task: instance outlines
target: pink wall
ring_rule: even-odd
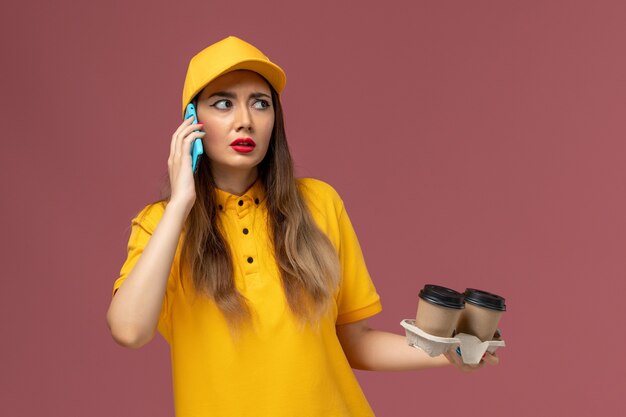
[[[124,350],[113,342],[104,323],[112,284],[124,259],[130,218],[157,194],[165,173],[170,134],[180,122],[180,95],[188,59],[206,45],[231,33],[253,42],[286,70],[288,79],[284,97],[288,134],[299,174],[327,180],[342,194],[359,236],[372,275],[382,298],[384,309],[370,324],[401,334],[400,320],[414,316],[420,286],[435,282],[461,290],[470,285],[505,295],[509,309],[501,324],[508,347],[500,351],[501,365],[465,375],[451,369],[404,373],[356,373],[378,416],[424,415],[432,411],[469,416],[621,416],[626,364],[621,319],[625,317],[626,177],[626,81],[626,6],[621,1],[465,1],[309,2],[230,2],[112,1],[99,3],[69,0],[51,2],[14,2],[3,6],[1,22],[3,145],[1,159],[3,288],[0,316],[2,325],[0,397],[4,416],[172,416],[169,350],[161,337],[139,351]]]

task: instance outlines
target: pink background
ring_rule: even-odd
[[[1,153],[3,289],[0,316],[2,327],[0,390],[3,416],[169,416],[173,414],[168,347],[161,337],[136,352],[115,345],[104,322],[112,285],[123,262],[131,218],[144,204],[156,198],[165,174],[170,135],[180,122],[180,93],[189,57],[204,47],[232,33],[255,44],[285,69],[289,80],[283,96],[289,139],[300,176],[314,176],[330,183],[343,195],[385,310],[369,322],[377,328],[402,334],[399,322],[415,315],[418,290],[426,283],[485,289],[505,295],[509,309],[500,324],[508,347],[499,351],[501,365],[465,375],[451,369],[398,373],[356,372],[368,399],[378,416],[426,415],[431,412],[470,416],[616,416],[624,414],[623,395],[626,365],[624,348],[626,213],[626,81],[626,7],[622,1],[414,1],[221,2],[93,1],[9,2],[1,14],[3,148]]]

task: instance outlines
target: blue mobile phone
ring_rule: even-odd
[[[199,156],[203,154],[203,148],[201,139],[197,138],[194,142],[191,148],[192,164],[192,171],[195,172],[197,171],[197,163]],[[195,107],[193,103],[189,103],[186,108],[185,114],[183,119],[186,120],[193,115],[193,124],[198,123],[197,118]]]

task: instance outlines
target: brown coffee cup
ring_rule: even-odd
[[[455,328],[464,307],[463,294],[449,288],[428,284],[420,291],[415,325],[426,333],[436,336],[443,337],[449,337],[453,336]]]
[[[498,295],[475,289],[469,288],[464,292],[465,298],[465,308],[460,316],[457,328],[457,333],[464,333],[476,336],[483,342],[492,340],[496,331],[500,319],[502,315],[506,310],[505,299]]]

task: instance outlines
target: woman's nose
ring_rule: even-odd
[[[241,130],[245,130],[252,131],[252,120],[249,109],[245,107],[240,107],[236,113],[236,118],[235,122],[237,131]]]

